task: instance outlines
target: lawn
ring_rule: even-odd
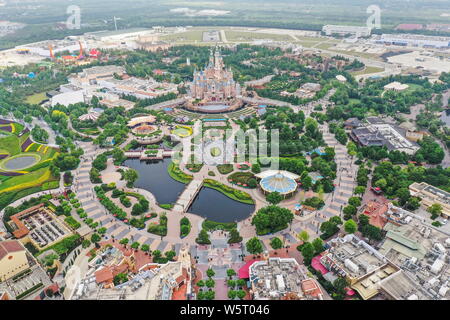
[[[190,136],[191,134],[192,136],[193,130],[191,127],[187,126],[176,126],[176,128],[171,132],[174,134],[180,137],[180,138],[184,138]]]
[[[251,196],[247,193],[243,191],[232,188],[219,182],[215,180],[209,179],[205,179],[203,185],[206,187],[217,190],[230,198],[236,201],[248,204],[254,204],[254,202]]]
[[[279,41],[293,41],[294,39],[288,35],[277,34],[265,33],[250,32],[234,31],[225,31],[226,37],[228,41],[245,41],[263,39],[269,39]]]
[[[363,70],[352,72],[351,73],[353,76],[369,74],[383,72],[384,70],[385,69],[380,67],[366,66]]]
[[[203,31],[201,30],[192,30],[194,31],[190,31],[181,33],[177,33],[169,35],[162,37],[164,40],[181,41],[202,41],[203,37]]]
[[[25,102],[29,104],[39,104],[43,102],[43,101],[48,99],[45,92],[41,93],[39,93],[26,97]]]
[[[38,162],[23,170],[7,170],[2,166],[0,166],[0,208],[4,207],[19,197],[19,195],[23,196],[29,194],[45,190],[56,188],[60,185],[58,183],[51,173],[49,167],[53,158],[57,156],[58,152],[54,149],[47,146],[36,143],[29,144],[24,153],[21,147],[29,137],[30,133],[23,134],[21,137],[16,136],[24,129],[21,125],[14,123],[14,126],[18,129],[13,133],[8,133],[7,136],[0,138],[0,154],[8,154],[8,156],[1,161],[2,165],[7,161],[20,156],[35,156]]]

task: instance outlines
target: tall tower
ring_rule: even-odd
[[[210,49],[209,65],[210,67],[214,66],[214,58],[213,51],[214,50]]]
[[[223,66],[223,62],[222,57],[218,48],[216,48],[214,60],[215,60],[215,69],[218,70],[222,70]]]

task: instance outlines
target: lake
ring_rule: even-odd
[[[209,220],[216,222],[231,222],[240,221],[248,218],[255,209],[254,205],[247,204],[233,200],[222,193],[214,189],[203,187],[188,210],[188,212],[207,218]]]

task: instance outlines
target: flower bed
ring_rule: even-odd
[[[166,236],[167,234],[167,222],[168,220],[166,215],[164,214],[162,214],[160,215],[159,224],[156,223],[152,224],[149,226],[147,231],[150,233],[152,233],[161,236]]]
[[[175,180],[185,184],[188,184],[193,178],[193,176],[186,174],[183,171],[182,173],[181,169],[173,162],[172,161],[168,167],[168,172],[171,177]]]
[[[257,187],[257,183],[253,173],[249,172],[235,172],[228,177],[228,181],[233,184],[246,188],[255,188]]]
[[[224,175],[231,173],[233,170],[233,165],[231,164],[220,164],[222,165],[218,165],[217,168],[220,173]]]
[[[204,182],[204,186],[207,187],[214,189],[221,192],[225,195],[232,199],[243,203],[250,204],[254,204],[254,202],[251,196],[247,193],[246,192],[235,189],[232,188],[217,181],[210,179],[205,179]]]

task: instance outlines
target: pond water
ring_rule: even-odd
[[[137,170],[139,174],[139,178],[135,184],[136,187],[144,189],[154,194],[159,204],[166,204],[175,203],[180,195],[187,186],[171,178],[167,171],[168,166],[171,162],[171,158],[167,158],[161,161],[141,161],[137,159],[129,159],[124,162],[124,165]],[[188,212],[204,217],[216,222],[229,222],[240,221],[248,217],[255,209],[254,205],[245,204],[231,199],[220,192],[209,188],[202,188],[190,207]]]
[[[132,168],[138,171],[139,177],[135,184],[136,187],[144,189],[152,193],[156,198],[159,204],[168,204],[175,203],[185,187],[185,185],[171,178],[167,171],[168,166],[171,162],[171,158],[167,158],[161,161],[141,161],[137,159],[129,159],[124,162],[125,166]]]
[[[188,212],[207,218],[212,221],[217,222],[231,222],[240,221],[248,218],[255,208],[255,206],[236,201],[226,196],[222,193],[214,189],[203,187],[188,210]]]
[[[4,167],[8,170],[18,170],[27,168],[33,165],[38,162],[37,158],[33,156],[20,156],[22,157],[17,157],[12,159],[5,162]]]

